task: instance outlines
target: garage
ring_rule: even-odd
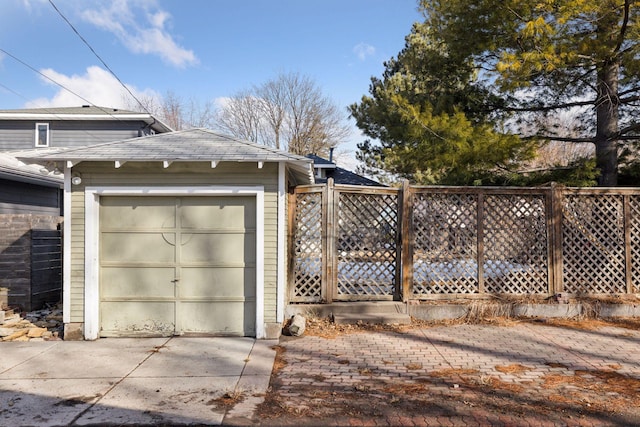
[[[256,265],[256,214],[255,197],[222,196],[212,197],[189,197],[109,196],[100,198],[100,281],[100,336],[159,336],[204,334],[251,336],[255,335],[256,291],[255,271]]]
[[[93,340],[103,337],[131,337],[184,335],[249,336],[268,339],[277,338],[281,334],[287,297],[287,198],[291,187],[313,183],[313,167],[310,159],[203,129],[190,129],[100,144],[60,150],[38,150],[23,156],[49,170],[64,172],[63,317],[65,339]]]

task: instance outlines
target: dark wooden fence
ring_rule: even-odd
[[[438,187],[416,187],[405,185],[398,189],[332,185],[300,186],[291,193],[289,203],[289,301],[294,302],[323,302],[361,300],[419,300],[487,297],[493,295],[518,295],[544,298],[557,293],[599,295],[633,294],[640,292],[640,189],[580,189],[555,186],[536,188]]]
[[[13,214],[0,214],[0,288],[8,288],[8,304],[12,307],[28,311],[38,309],[48,303],[56,303],[61,301],[62,279],[62,232],[61,227],[62,217],[49,215]]]
[[[56,230],[47,230],[35,229],[31,231],[31,305],[32,309],[43,307],[47,303],[54,303],[62,301],[62,233],[60,229]]]

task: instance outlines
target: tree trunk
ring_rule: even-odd
[[[611,29],[616,28],[615,14],[611,14],[609,18],[600,23],[598,29],[598,37],[603,46],[612,46],[611,53],[612,57],[603,59],[597,74],[596,123],[595,147],[596,151],[596,165],[600,172],[598,186],[616,186],[618,175],[618,140],[617,135],[619,124],[619,104],[618,91],[620,60],[615,57],[616,33]]]

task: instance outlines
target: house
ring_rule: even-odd
[[[20,162],[15,156],[24,149],[52,150],[167,132],[172,130],[149,114],[94,106],[65,108],[0,110],[0,232],[0,288],[8,288],[8,305],[29,311],[39,308],[44,304],[59,301],[61,288],[61,250],[63,205],[62,200],[63,170],[49,169]]]
[[[85,105],[80,107],[43,108],[33,109],[0,110],[0,151],[13,151],[37,148],[82,146],[136,137],[168,132],[173,130],[150,114],[110,108]]]
[[[328,178],[333,178],[335,184],[384,187],[385,185],[382,184],[358,174],[352,172],[343,168],[338,167],[333,161],[332,150],[331,152],[329,160],[323,158],[312,154],[305,156],[313,161],[314,174],[315,182],[319,184],[327,183]]]
[[[201,129],[193,129],[58,151],[25,153],[22,159],[64,170],[65,229],[68,236],[64,248],[63,312],[66,339],[93,339],[112,336],[164,336],[188,334],[236,335],[269,338],[278,336],[284,316],[286,261],[287,190],[290,186],[313,183],[311,160],[306,158]]]

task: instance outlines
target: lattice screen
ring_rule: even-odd
[[[322,208],[322,193],[317,192],[313,193],[296,194],[296,213],[294,221],[295,230],[292,243],[294,247],[294,277],[291,298],[292,302],[315,302],[321,300],[322,281],[322,219],[323,215]]]
[[[483,265],[485,292],[492,293],[531,294],[548,294],[548,244],[545,209],[545,200],[543,195],[486,195],[484,199],[484,256]]]
[[[438,194],[416,193],[413,200],[413,230],[414,236],[413,277],[414,283],[412,291],[415,297],[426,294],[472,294],[478,292],[477,268],[477,196],[470,194]]]
[[[631,220],[629,225],[631,234],[631,244],[632,282],[633,286],[632,293],[640,293],[640,196],[630,196],[629,201]]]
[[[337,290],[336,299],[373,299],[390,297],[394,294],[396,278],[396,262],[397,256],[396,247],[398,220],[397,194],[370,194],[338,192],[338,225],[336,237],[337,275]]]
[[[626,292],[625,271],[623,195],[566,195],[564,200],[562,224],[563,232],[563,282],[565,291],[571,293],[585,293],[606,294]]]

